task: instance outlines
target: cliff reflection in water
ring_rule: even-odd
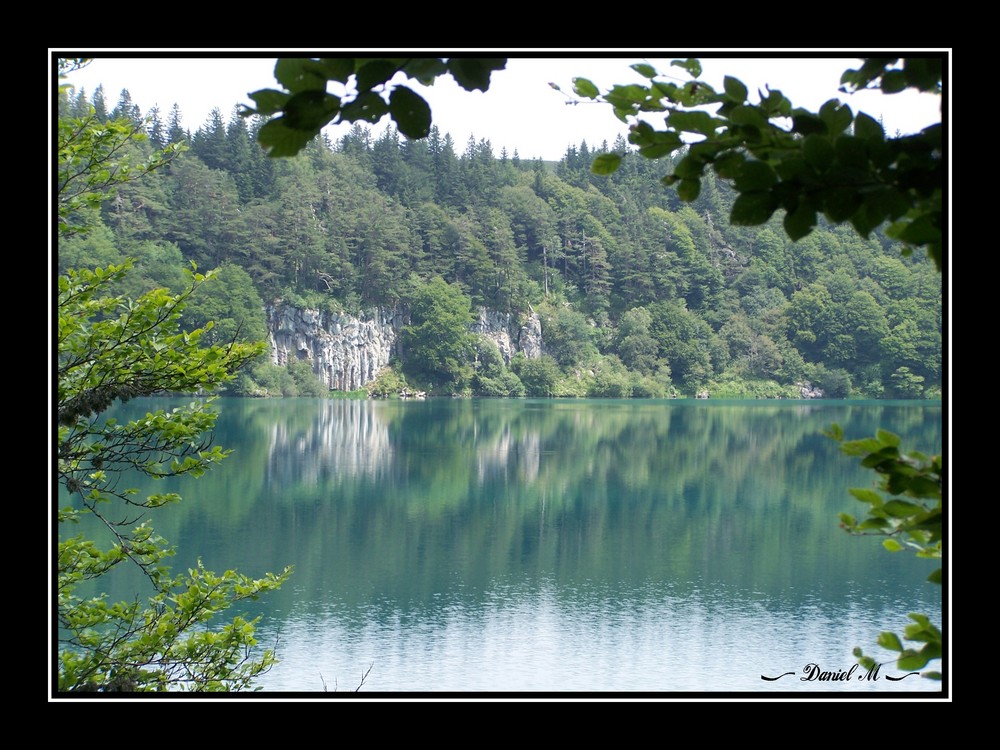
[[[874,641],[889,612],[904,620],[909,607],[940,608],[940,589],[923,581],[934,563],[885,552],[877,539],[855,539],[837,529],[837,513],[857,510],[847,488],[871,486],[875,478],[820,433],[836,421],[850,438],[866,437],[880,426],[902,435],[904,444],[931,454],[942,449],[941,407],[922,403],[466,400],[368,401],[221,399],[215,440],[235,453],[200,480],[141,487],[140,491],[179,491],[185,501],[151,515],[157,530],[179,548],[173,564],[182,568],[201,558],[210,570],[236,568],[253,576],[294,564],[295,575],[286,587],[252,606],[266,632],[288,634],[316,622],[360,640],[375,629],[406,627],[412,638],[457,618],[473,623],[495,611],[499,600],[514,614],[544,591],[546,603],[570,621],[597,596],[628,604],[629,622],[660,615],[664,592],[687,607],[711,594],[721,610],[753,608],[783,622],[808,622],[814,613],[852,612],[875,630],[847,647]],[[113,599],[129,599],[144,585],[140,575],[123,567]],[[129,403],[122,412],[170,407],[164,400]],[[776,646],[761,642],[760,654]]]
[[[350,400],[319,400],[307,411],[294,409],[287,419],[274,421],[270,426],[266,481],[270,487],[294,484],[316,485],[328,482],[334,477],[356,478],[362,476],[376,478],[391,472],[394,452],[385,415],[366,401]]]

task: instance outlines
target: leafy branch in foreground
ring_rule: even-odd
[[[861,457],[862,466],[873,469],[879,476],[879,491],[855,487],[849,491],[859,501],[868,505],[866,515],[860,522],[855,516],[845,513],[840,514],[841,527],[853,534],[884,536],[883,546],[894,553],[908,548],[920,558],[940,559],[942,555],[942,485],[943,467],[941,456],[928,457],[918,452],[904,452],[899,449],[899,436],[884,430],[877,430],[876,437],[844,442],[842,429],[834,424],[826,434],[841,444],[841,450],[848,455]],[[913,623],[906,626],[902,638],[894,632],[881,632],[877,644],[898,654],[897,667],[905,671],[921,670],[930,662],[941,657],[943,649],[941,630],[925,615],[913,612],[909,616]],[[863,666],[871,669],[876,661],[857,647],[854,652]],[[930,582],[941,585],[943,570],[939,567],[927,577]],[[922,673],[924,677],[941,680],[941,673],[936,670]],[[903,641],[911,641],[922,646],[904,646]]]
[[[102,415],[113,405],[135,398],[176,393],[211,394],[263,351],[267,344],[236,342],[206,346],[202,338],[211,325],[192,331],[181,330],[181,315],[190,296],[215,273],[199,274],[192,263],[187,288],[177,295],[157,288],[133,300],[112,293],[113,285],[125,277],[132,262],[89,270],[70,270],[56,281],[56,464],[61,506],[55,513],[59,526],[55,581],[58,625],[57,688],[59,692],[229,691],[246,689],[275,662],[274,650],[256,651],[255,622],[240,616],[216,629],[215,617],[236,605],[279,587],[291,573],[290,568],[255,579],[231,570],[218,576],[200,564],[175,577],[165,563],[175,550],[154,532],[146,514],[181,497],[172,492],[136,498],[137,491],[120,485],[136,473],[157,478],[201,474],[229,454],[210,441],[215,418],[208,399],[169,411],[159,410],[125,423]],[[147,138],[139,125],[123,120],[100,123],[94,115],[83,118],[59,118],[57,144],[58,237],[85,233],[97,225],[96,211],[117,187],[168,163],[182,147],[176,143],[135,164],[133,147]],[[104,593],[80,595],[80,586],[102,578],[123,562],[136,564],[149,583],[153,594],[111,604]],[[58,61],[61,75],[87,63],[85,58]],[[99,544],[94,534],[107,535],[106,545]],[[83,530],[70,537],[70,524]]]
[[[257,107],[245,109],[241,114],[272,117],[259,131],[258,140],[272,157],[294,156],[328,124],[363,121],[376,123],[389,114],[401,134],[413,139],[425,138],[430,132],[432,119],[430,107],[424,99],[410,87],[392,81],[399,75],[429,87],[436,78],[447,73],[466,91],[488,90],[492,72],[505,68],[506,58],[382,58],[378,59],[328,58],[279,58],[273,73],[284,90],[262,89],[249,95]],[[330,81],[344,88],[341,96],[326,91]]]
[[[731,182],[738,195],[729,217],[734,225],[762,225],[779,209],[784,209],[783,228],[793,242],[809,235],[821,215],[833,223],[849,222],[863,238],[887,220],[886,234],[910,247],[925,247],[940,271],[942,263],[942,189],[944,181],[942,128],[939,122],[916,134],[887,137],[879,121],[832,98],[816,112],[794,106],[779,90],[758,91],[759,101],[752,104],[746,84],[728,75],[720,92],[698,78],[703,70],[698,59],[675,60],[671,64],[683,69],[694,79],[680,85],[664,79],[656,69],[645,63],[630,66],[650,83],[617,85],[604,94],[587,78],[575,78],[573,87],[578,96],[606,101],[620,120],[630,124],[629,140],[644,158],[659,159],[683,150],[685,154],[673,163],[673,172],[660,180],[667,186],[675,186],[681,200],[692,201],[698,197],[706,168],[711,167],[721,179]],[[908,88],[941,94],[942,60],[936,57],[920,58],[867,58],[860,69],[846,71],[840,80],[845,92],[876,87],[889,94]],[[609,153],[598,156],[591,167],[595,174],[608,174],[618,170],[623,154]],[[664,128],[657,128],[639,117],[647,113],[664,113]]]
[[[179,323],[185,300],[212,276],[189,271],[190,287],[178,296],[159,289],[132,300],[103,293],[128,272],[129,264],[90,271],[72,271],[58,280],[58,400],[57,473],[67,501],[57,514],[61,531],[71,524],[93,524],[110,536],[110,546],[101,546],[87,533],[60,536],[57,557],[57,591],[59,634],[58,690],[62,691],[243,690],[274,663],[273,650],[256,657],[255,621],[237,617],[216,631],[206,627],[223,611],[282,585],[291,570],[254,579],[231,570],[218,575],[199,566],[174,577],[165,562],[175,551],[154,532],[146,514],[153,509],[181,500],[173,492],[138,498],[134,489],[120,487],[124,477],[142,474],[158,478],[188,474],[197,477],[228,454],[209,440],[215,417],[206,400],[168,411],[158,410],[124,423],[101,416],[111,404],[139,397],[178,392],[208,392],[231,379],[239,368],[259,354],[264,344],[235,343],[204,348],[200,341],[205,329],[183,332]],[[154,593],[145,601],[108,603],[105,593],[87,597],[76,594],[81,583],[102,577],[126,560],[142,570]]]

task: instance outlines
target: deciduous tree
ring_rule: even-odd
[[[173,549],[153,531],[149,516],[153,510],[180,500],[173,492],[139,497],[127,485],[133,471],[153,477],[200,475],[227,455],[210,437],[215,416],[204,399],[170,411],[160,409],[122,424],[105,413],[112,405],[140,397],[179,393],[208,394],[232,379],[239,368],[262,351],[263,345],[227,341],[207,347],[202,339],[212,326],[182,331],[180,321],[185,302],[209,277],[190,270],[187,288],[177,294],[158,288],[132,300],[110,292],[132,267],[128,261],[92,270],[67,270],[57,281],[55,443],[59,537],[54,563],[58,632],[55,685],[59,692],[188,690],[209,691],[245,689],[275,661],[272,650],[257,653],[254,622],[239,615],[221,627],[215,618],[226,609],[280,586],[290,571],[254,579],[231,570],[218,575],[198,566],[176,576],[165,564]],[[61,119],[58,127],[57,196],[60,238],[83,235],[94,225],[94,210],[120,185],[167,163],[178,148],[172,146],[137,165],[123,159],[131,143],[145,138],[142,126],[130,121],[103,121],[93,115]],[[139,566],[150,583],[150,595],[113,603],[101,591],[100,581],[120,564]],[[84,593],[97,581],[97,594]]]

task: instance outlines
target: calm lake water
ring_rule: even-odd
[[[292,564],[296,572],[283,589],[257,603],[259,640],[276,646],[281,662],[259,682],[264,691],[354,691],[370,667],[362,693],[463,692],[789,692],[876,693],[939,690],[939,684],[914,676],[901,680],[890,654],[873,646],[880,630],[902,631],[910,611],[926,612],[940,623],[941,589],[924,580],[935,564],[884,550],[877,538],[852,538],[838,528],[837,513],[862,511],[847,489],[873,486],[874,475],[820,433],[836,421],[850,439],[871,436],[879,426],[902,435],[904,445],[930,454],[942,450],[942,411],[937,402],[801,402],[465,400],[371,401],[220,399],[216,442],[236,452],[203,479],[156,484],[155,491],[177,490],[185,500],[154,515],[155,529],[179,548],[173,564],[186,568],[200,557],[209,570],[235,568],[254,576]],[[851,669],[855,645],[886,662],[875,680],[803,681],[808,663],[830,672]],[[114,596],[130,599],[142,578],[125,569],[116,575]],[[162,399],[133,402],[117,411],[120,418],[177,404]]]

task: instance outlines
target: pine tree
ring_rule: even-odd
[[[254,196],[254,165],[251,151],[259,148],[256,143],[251,141],[249,133],[237,105],[234,109],[226,130],[226,153],[225,160],[228,170],[233,177],[237,188],[240,202],[246,205]]]
[[[191,138],[189,133],[182,127],[182,117],[180,108],[178,104],[174,103],[172,107],[168,124],[167,137],[170,143],[190,142]]]
[[[95,91],[92,101],[95,116],[98,122],[102,123],[108,121],[108,114],[103,85],[99,85]]]
[[[145,122],[140,109],[137,105],[133,103],[130,94],[127,89],[122,89],[117,105],[111,112],[110,119],[117,120],[127,120],[135,126],[144,126]]]
[[[164,149],[169,143],[166,130],[160,116],[159,106],[154,105],[149,112],[147,130],[150,142],[155,149]]]
[[[203,161],[205,165],[212,169],[228,169],[226,127],[220,110],[217,106],[211,112],[207,121],[194,135],[192,140],[191,151]]]

